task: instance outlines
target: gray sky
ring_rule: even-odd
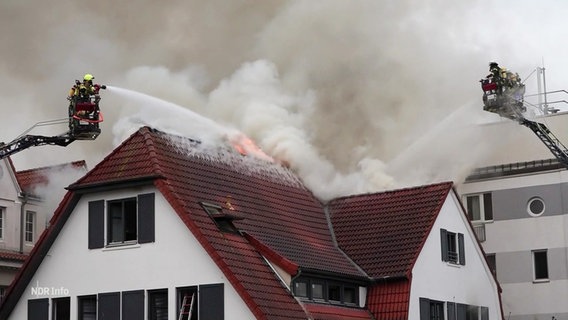
[[[85,159],[91,168],[142,123],[186,135],[206,135],[209,118],[225,129],[221,134],[239,131],[253,139],[266,153],[289,164],[321,198],[445,180],[458,180],[496,146],[483,143],[488,137],[470,127],[492,117],[481,112],[481,93],[478,80],[486,75],[489,61],[494,60],[525,77],[544,62],[549,90],[566,89],[566,60],[564,55],[568,30],[563,23],[568,2],[551,0],[465,1],[256,1],[184,0],[92,1],[52,0],[41,5],[31,0],[5,0],[0,3],[0,107],[5,111],[0,140],[8,142],[36,122],[66,117],[66,95],[73,82],[87,72],[95,75],[95,81],[120,89],[134,90],[180,105],[198,116],[186,120],[180,113],[119,90],[106,90],[101,105],[105,118],[102,135],[94,142],[76,142],[68,147],[36,147],[12,157],[18,169]],[[63,127],[37,129],[36,134],[57,134],[67,130]],[[527,93],[536,92],[535,75],[527,80]]]

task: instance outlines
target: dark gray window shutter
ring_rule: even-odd
[[[420,316],[420,320],[430,320],[430,303],[429,299],[423,298],[419,298]]]
[[[144,320],[144,290],[138,290],[132,291],[122,292],[122,320]]]
[[[481,310],[481,320],[489,320],[489,311],[488,307],[483,307],[482,305]]]
[[[455,303],[453,302],[447,302],[447,319],[450,320],[456,320],[456,314]]]
[[[120,320],[120,292],[113,292],[111,293],[102,293],[98,295],[98,305],[97,320]]]
[[[138,196],[138,243],[149,243],[155,241],[155,193],[150,193],[148,194],[142,194]]]
[[[458,233],[458,246],[459,254],[458,252],[459,258],[459,264],[461,265],[465,265],[465,249],[464,238],[464,234],[460,233]]]
[[[88,207],[88,248],[91,249],[101,248],[104,247],[104,200],[98,200],[89,202]]]
[[[199,320],[224,320],[224,288],[223,284],[211,284],[209,285],[203,285],[199,286],[199,300],[198,298],[199,306]]]
[[[28,320],[48,320],[49,312],[49,298],[44,298],[42,299],[38,299],[28,300]]]
[[[448,253],[447,232],[448,231],[444,229],[440,229],[441,245],[441,249],[442,261],[447,261],[449,260]]]
[[[463,304],[457,304],[457,319],[455,320],[467,320],[467,305]]]

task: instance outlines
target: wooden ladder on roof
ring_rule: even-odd
[[[179,315],[178,320],[190,320],[192,316],[195,299],[195,293],[194,293],[190,295],[189,294],[185,294],[181,306]]]

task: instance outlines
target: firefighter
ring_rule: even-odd
[[[76,80],[76,84],[70,89],[68,96],[68,100],[72,100],[75,96],[86,100],[92,95],[96,96],[95,97],[95,102],[99,102],[97,101],[100,100],[100,96],[98,94],[99,90],[102,86],[93,84],[94,76],[90,74],[85,74],[83,78],[83,82]]]

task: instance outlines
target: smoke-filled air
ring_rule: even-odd
[[[143,124],[211,144],[230,143],[246,146],[249,138],[262,150],[248,155],[271,158],[291,168],[322,201],[338,196],[451,180],[458,182],[485,157],[497,151],[507,152],[507,137],[515,135],[516,126],[502,132],[498,143],[477,125],[495,118],[483,113],[479,80],[488,73],[488,62],[494,60],[526,77],[538,66],[547,65],[550,89],[561,89],[566,28],[556,26],[567,4],[562,1],[429,1],[257,1],[183,0],[161,1],[83,1],[55,0],[39,4],[31,0],[5,0],[0,3],[0,106],[4,113],[0,141],[10,141],[36,122],[67,117],[66,95],[72,84],[86,73],[94,74],[96,83],[108,85],[107,91],[101,91],[102,133],[95,141],[78,141],[65,148],[53,146],[32,148],[12,156],[18,170],[85,159],[90,169]],[[35,134],[58,134],[67,130],[66,125],[35,128]],[[527,93],[536,90],[529,79]]]

